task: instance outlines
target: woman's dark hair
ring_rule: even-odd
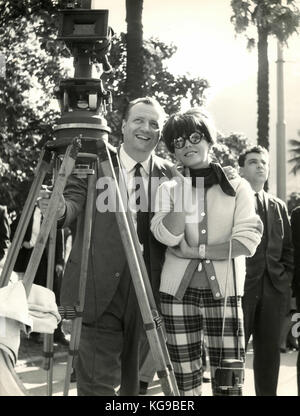
[[[178,112],[170,116],[166,122],[162,131],[162,137],[168,149],[172,153],[174,153],[174,146],[173,142],[175,138],[184,136],[188,136],[196,131],[203,132],[208,143],[215,144],[215,130],[212,122],[207,115],[202,109],[198,108],[191,108],[191,109],[183,113]]]

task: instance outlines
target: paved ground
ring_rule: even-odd
[[[22,339],[19,355],[19,359],[16,366],[16,370],[21,380],[31,396],[47,396],[47,372],[43,369],[42,346],[34,343],[26,339]],[[281,355],[281,362],[278,391],[278,396],[297,396],[296,368],[297,352],[291,351]],[[54,348],[55,355],[53,376],[53,396],[59,396],[63,395],[64,380],[66,371],[67,351],[65,347],[55,345]],[[247,354],[246,363],[244,396],[255,396],[254,390],[252,364],[253,356],[251,349]],[[159,396],[163,395],[159,382],[156,378],[149,389],[148,395],[155,396]],[[204,384],[203,396],[211,396],[211,391],[210,384]],[[72,383],[70,387],[69,396],[76,396],[76,383]]]

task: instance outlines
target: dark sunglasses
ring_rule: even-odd
[[[173,140],[173,143],[175,148],[180,149],[184,147],[187,139],[192,144],[197,144],[201,142],[204,138],[206,141],[206,137],[204,133],[197,132],[193,132],[189,137],[179,137]]]

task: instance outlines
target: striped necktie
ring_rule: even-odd
[[[264,226],[264,231],[263,235],[266,239],[267,237],[267,225],[266,212],[263,201],[262,201],[260,196],[259,193],[255,193],[256,201],[256,211],[258,215],[259,215]]]

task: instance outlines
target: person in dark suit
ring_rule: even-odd
[[[263,236],[254,256],[246,260],[246,276],[243,301],[246,346],[252,334],[253,339],[254,359],[253,364],[256,395],[261,396],[276,396],[280,361],[280,344],[281,326],[289,307],[289,300],[290,286],[293,274],[293,251],[290,224],[286,204],[278,198],[264,191],[264,185],[268,178],[269,172],[269,156],[267,150],[260,146],[253,146],[239,156],[240,175],[248,180],[253,190],[253,198],[255,198],[257,212],[260,216],[264,226]]]
[[[300,313],[300,205],[292,211],[291,216],[291,222],[292,236],[294,248],[294,274],[292,284],[292,291],[293,295],[296,299],[297,313]],[[299,337],[297,338],[298,342],[298,348],[297,369],[297,378],[298,396],[300,396],[300,342]]]
[[[14,267],[14,271],[18,273],[19,279],[22,279],[25,272],[28,264],[40,229],[41,215],[39,208],[36,206],[30,219],[24,236],[22,245],[18,254]],[[44,251],[36,275],[35,280],[35,284],[39,284],[46,287],[47,265],[47,258],[46,251]],[[11,225],[11,237],[13,240],[21,215],[19,213]]]
[[[13,269],[18,275],[19,279],[23,279],[24,274],[27,268],[40,228],[42,217],[40,208],[36,205],[25,232],[22,245],[20,249]],[[58,230],[57,235],[55,249],[55,262],[53,286],[53,290],[55,294],[57,303],[59,304],[61,282],[63,270],[65,265],[64,258],[64,251],[63,230]],[[42,255],[34,280],[35,284],[47,287],[48,248],[48,241],[46,247]],[[62,330],[62,324],[60,322],[54,332],[54,342],[67,346],[69,343]],[[20,213],[12,223],[11,228],[13,238],[21,216]],[[38,343],[43,343],[38,332],[31,332],[30,337],[33,340]]]
[[[21,280],[25,272],[31,256],[36,240],[40,230],[40,226],[42,219],[41,213],[39,207],[36,206],[30,219],[24,236],[22,245],[17,257],[16,262],[13,270],[18,273]],[[60,230],[57,234],[55,258],[55,269],[56,275],[60,276],[64,267],[64,244],[62,231]],[[43,253],[34,281],[35,284],[45,287],[47,286],[47,246]],[[12,240],[21,216],[21,214],[16,217],[11,226],[12,236]],[[55,287],[59,285],[54,278],[54,283]],[[59,294],[59,288],[55,291]]]
[[[4,257],[7,249],[9,245],[10,239],[10,228],[8,216],[6,207],[1,205],[0,206],[0,262]]]
[[[101,212],[96,208],[93,220],[83,322],[77,363],[75,366],[77,378],[78,395],[113,396],[118,385],[120,385],[119,395],[137,395],[139,390],[139,371],[141,344],[144,337],[143,324],[114,211]],[[141,230],[137,212],[132,211],[143,253],[154,295],[158,304],[160,275],[164,257],[165,246],[158,242],[150,232],[151,208],[156,189],[161,178],[168,178],[172,176],[171,163],[156,156],[153,152],[159,140],[165,114],[158,102],[152,98],[141,98],[130,102],[122,124],[123,142],[119,150],[120,163],[128,185],[138,176],[143,178],[146,203],[146,226]],[[70,175],[58,214],[63,227],[67,226],[77,218],[77,226],[76,235],[64,274],[61,291],[61,303],[66,306],[75,304],[78,298],[79,278],[82,244],[84,207],[86,200],[86,181]],[[135,200],[136,196],[134,188],[128,186],[129,200]],[[97,207],[104,189],[98,187]],[[100,170],[98,183],[103,175]]]

